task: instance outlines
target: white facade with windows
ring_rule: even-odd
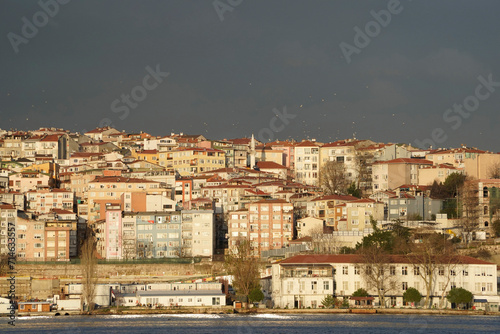
[[[313,308],[320,307],[322,300],[329,295],[340,297],[350,297],[358,288],[365,288],[375,299],[375,305],[379,305],[377,291],[368,288],[363,276],[363,265],[358,255],[342,254],[338,255],[298,255],[272,265],[272,298],[275,307],[286,308]],[[431,290],[432,305],[439,307],[439,302],[444,290],[444,296],[452,288],[463,288],[473,293],[475,299],[497,300],[497,277],[496,264],[464,256],[459,256],[459,264],[438,266],[433,275],[433,286]],[[424,298],[426,294],[426,285],[419,273],[424,268],[409,263],[405,263],[404,258],[394,256],[387,269],[387,277],[395,282],[395,289],[386,292],[386,307],[395,306],[403,306],[403,293],[410,287],[417,288]],[[444,306],[450,307],[449,303],[445,300]]]

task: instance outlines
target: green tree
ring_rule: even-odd
[[[339,254],[352,254],[356,253],[356,249],[351,247],[346,246],[342,246],[339,251]]]
[[[386,252],[392,252],[394,245],[395,238],[391,231],[384,231],[380,230],[377,226],[377,222],[370,216],[370,221],[374,232],[366,236],[362,239],[361,243],[357,243],[356,250],[359,250],[365,248],[369,248],[373,247],[384,250]]]
[[[348,194],[354,197],[361,198],[361,190],[357,187],[355,182],[352,182],[348,188],[347,191]]]
[[[327,308],[333,308],[336,304],[337,301],[336,298],[331,295],[327,295],[321,302],[324,307]]]
[[[416,304],[420,302],[422,298],[422,296],[420,292],[417,289],[413,288],[408,288],[403,294],[404,301],[408,303],[414,303]]]
[[[443,184],[446,192],[448,196],[448,198],[453,198],[457,196],[459,190],[463,185],[466,179],[466,175],[459,173],[456,172],[449,175],[448,176],[445,180],[444,184]]]
[[[353,292],[352,296],[355,297],[367,297],[369,296],[368,292],[364,289],[363,288],[359,288],[359,289],[354,292]]]
[[[265,296],[264,295],[260,288],[261,287],[257,287],[253,289],[248,296],[249,302],[253,303],[254,302],[259,302],[263,300]]]
[[[447,298],[449,302],[456,304],[456,305],[467,304],[471,303],[473,298],[473,294],[469,291],[465,289],[461,288],[455,288],[451,289],[446,297]]]

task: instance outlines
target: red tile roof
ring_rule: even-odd
[[[270,161],[260,161],[256,163],[258,168],[261,169],[286,169],[288,168],[280,164]]]
[[[308,141],[305,141],[298,143],[294,146],[297,147],[310,147],[312,146],[317,147],[321,146],[318,142]]]
[[[358,200],[358,198],[353,196],[347,195],[323,195],[325,196],[321,196],[314,199],[311,201],[320,201],[333,200],[352,201]]]
[[[345,254],[323,255],[297,255],[279,262],[279,264],[320,264],[339,263],[360,263],[363,261],[361,256],[356,254]],[[495,263],[489,262],[467,256],[457,256],[458,262],[464,264],[481,264],[490,265]],[[389,255],[390,263],[408,263],[410,262],[408,258],[404,256],[396,255]]]
[[[382,164],[397,163],[416,164],[426,164],[431,165],[434,163],[433,162],[428,160],[415,158],[399,158],[395,159],[386,161],[377,161],[372,164]]]

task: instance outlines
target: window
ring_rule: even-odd
[[[323,290],[327,290],[331,289],[329,287],[329,281],[323,281]]]
[[[408,273],[407,266],[402,266],[402,275],[408,275]]]
[[[342,267],[343,273],[343,275],[348,275],[348,266],[344,266]]]
[[[390,275],[392,276],[396,275],[396,267],[394,266],[390,266]]]
[[[318,290],[317,289],[317,281],[312,281],[311,284],[311,289],[314,291]]]
[[[359,275],[360,274],[360,270],[359,266],[355,266],[354,269],[354,273],[355,275]]]
[[[402,290],[405,291],[408,289],[408,283],[406,282],[402,282]]]
[[[414,274],[415,276],[420,275],[420,268],[418,267],[414,267]]]
[[[438,273],[440,276],[444,276],[444,267],[439,267],[438,272]]]
[[[345,292],[343,293],[347,293],[346,292],[349,288],[349,282],[347,281],[343,281],[343,289]]]

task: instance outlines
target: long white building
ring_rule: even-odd
[[[363,276],[364,265],[359,255],[349,254],[339,254],[335,255],[300,255],[289,258],[272,265],[272,296],[274,307],[287,308],[315,308],[320,307],[322,301],[326,296],[349,297],[359,288],[365,288],[375,299],[375,305],[379,305],[377,290],[369,287]],[[498,311],[497,278],[497,269],[496,264],[465,256],[459,256],[456,265],[436,265],[432,278],[433,283],[431,291],[432,305],[438,307],[444,288],[445,294],[453,287],[461,287],[472,292],[475,300],[486,300],[491,303],[495,303]],[[385,294],[386,307],[395,306],[403,306],[403,293],[410,287],[415,287],[425,298],[426,292],[426,285],[419,273],[423,268],[417,265],[410,264],[403,256],[392,256],[387,268],[386,279],[394,282],[393,289]],[[444,306],[450,307],[446,300]]]

